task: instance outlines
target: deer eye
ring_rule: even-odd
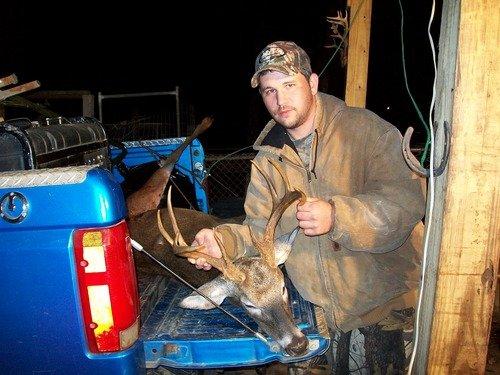
[[[256,309],[258,308],[254,305],[250,303],[242,302],[245,307],[251,309]]]

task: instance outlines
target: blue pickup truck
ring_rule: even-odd
[[[274,361],[289,362],[306,360],[325,351],[329,343],[320,312],[300,297],[290,284],[292,310],[296,321],[309,340],[309,352],[299,359],[275,351],[217,309],[200,311],[181,309],[177,303],[192,291],[176,279],[158,275],[141,275],[135,268],[127,221],[127,211],[122,188],[124,178],[116,164],[108,161],[117,159],[128,168],[154,161],[151,149],[161,154],[170,153],[182,139],[158,140],[128,143],[120,148],[109,148],[102,126],[97,121],[81,120],[45,126],[25,120],[7,121],[0,126],[0,374],[136,374],[161,366],[171,369],[218,369],[261,365]],[[204,157],[202,145],[196,140],[182,153],[177,169],[193,183],[198,210],[209,210],[205,193],[198,183],[204,171]],[[238,307],[224,303],[225,308],[256,331],[258,326]]]

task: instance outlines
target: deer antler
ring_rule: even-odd
[[[347,11],[345,16],[343,16],[342,11],[337,11],[337,17],[326,16],[327,22],[331,23],[331,29],[332,33],[331,36],[333,40],[338,39],[343,40],[346,34],[348,27],[348,16]],[[336,44],[329,46],[324,47],[331,48],[337,45]],[[342,33],[339,31],[339,27],[343,28]]]
[[[305,193],[299,189],[292,187],[288,179],[286,174],[278,163],[274,160],[268,160],[278,172],[284,181],[286,189],[284,196],[279,200],[278,200],[275,188],[269,178],[260,168],[257,164],[252,161],[252,163],[263,176],[270,189],[272,195],[273,203],[272,211],[262,237],[260,240],[256,238],[252,230],[250,232],[253,244],[259,251],[268,264],[275,265],[275,251],[274,246],[275,228],[282,215],[291,204],[297,200],[300,200],[300,204],[304,203],[306,199]]]
[[[211,265],[223,273],[226,278],[235,282],[243,282],[245,279],[243,272],[236,268],[232,261],[227,257],[225,248],[220,237],[220,234],[214,228],[214,236],[221,250],[222,258],[216,258],[202,252],[201,251],[205,249],[204,245],[193,246],[187,245],[179,229],[173,210],[171,202],[171,185],[167,194],[167,210],[170,217],[174,233],[174,238],[172,238],[164,228],[161,218],[160,210],[157,211],[157,221],[160,232],[172,247],[174,254],[183,257],[196,259],[203,258]]]
[[[130,218],[136,216],[147,211],[152,210],[157,208],[163,195],[164,190],[168,182],[172,169],[184,150],[193,140],[210,127],[213,121],[213,117],[205,117],[190,136],[186,138],[180,146],[166,158],[161,160],[161,166],[149,179],[141,188],[129,196],[126,201]]]
[[[348,40],[346,39],[347,35],[349,23],[348,18],[348,11],[343,17],[342,11],[337,11],[337,17],[326,16],[327,21],[332,25],[330,26],[331,32],[331,36],[333,43],[325,46],[325,48],[334,48],[339,46],[343,43],[342,51],[341,49],[342,57],[342,65],[344,66],[347,62],[347,55],[346,53]],[[342,28],[342,32],[338,30]]]

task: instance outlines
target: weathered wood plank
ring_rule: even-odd
[[[443,224],[437,273],[437,281],[427,367],[428,373],[483,373],[485,368],[493,304],[495,292],[500,236],[499,205],[500,129],[498,125],[500,118],[499,92],[500,88],[499,59],[500,2],[496,0],[463,0],[460,4],[460,13],[455,88],[453,106],[452,141],[447,184],[444,194]]]
[[[372,5],[372,0],[348,0],[348,5],[350,8],[350,20],[349,25],[350,29],[348,37],[348,57],[345,99],[346,103],[351,106],[362,107],[366,107],[366,100],[368,69]],[[353,16],[356,17],[353,23]]]
[[[453,95],[455,87],[455,69],[457,53],[460,4],[454,0],[445,0],[443,3],[439,42],[439,51],[436,82],[436,102],[434,118],[438,126],[436,131],[435,146],[435,165],[438,165],[444,152],[443,131],[444,122],[452,123],[453,103]],[[430,233],[425,273],[423,280],[422,301],[419,314],[418,335],[416,342],[416,357],[413,374],[426,374],[429,346],[432,334],[432,322],[434,311],[434,304],[437,273],[441,243],[441,234],[443,223],[444,206],[447,177],[447,169],[443,174],[435,178],[435,196],[433,208],[432,225],[427,227]],[[430,218],[430,202],[427,208],[426,218]]]

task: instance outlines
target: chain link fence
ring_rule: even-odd
[[[211,213],[220,217],[232,217],[239,216],[244,214],[243,206],[246,193],[247,186],[250,180],[251,160],[255,157],[255,153],[240,153],[226,155],[216,154],[207,154],[205,160],[206,170],[208,173],[206,179],[206,187],[209,199],[209,204],[211,209]]]
[[[255,157],[256,152],[248,152],[244,153],[239,150],[235,153],[205,154],[205,167],[207,174],[205,185],[211,213],[222,218],[236,217],[244,214],[243,206],[250,175],[251,165],[250,161]],[[103,124],[108,138],[111,143],[116,142],[145,140],[176,137],[176,118],[175,113],[161,113],[134,118],[126,121]],[[194,114],[192,110],[181,111],[182,127],[183,135],[192,132],[195,126]]]
[[[113,142],[145,140],[167,138],[177,137],[177,119],[175,113],[155,113],[157,114],[146,115],[115,123],[103,123],[108,139]],[[195,117],[192,107],[181,108],[181,136],[187,136],[195,129]]]

